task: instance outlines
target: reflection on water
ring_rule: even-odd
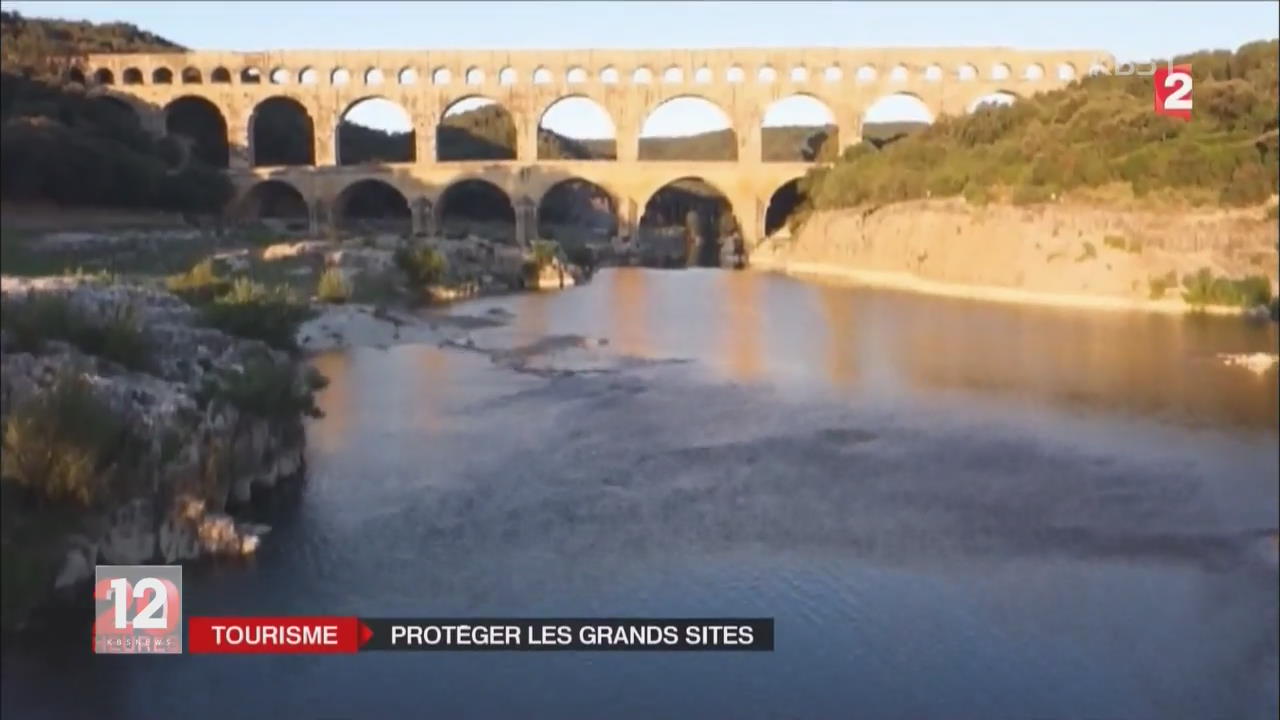
[[[1188,317],[994,304],[807,282],[775,275],[694,270],[675,273],[628,268],[601,271],[591,284],[565,292],[481,301],[479,307],[506,305],[519,316],[515,327],[524,342],[546,333],[582,333],[610,338],[616,351],[638,356],[692,358],[731,381],[763,380],[808,385],[824,393],[866,397],[927,396],[955,392],[1009,401],[1150,416],[1199,425],[1227,423],[1275,431],[1278,420],[1276,369],[1259,376],[1217,361],[1218,353],[1276,352],[1276,324],[1217,317]]]
[[[271,657],[86,658],[80,637],[73,657],[5,659],[1,697],[5,718],[133,718],[596,717],[869,718],[1276,718],[1278,592],[1274,540],[1258,532],[1277,528],[1276,371],[1260,377],[1215,362],[1216,352],[1275,351],[1276,329],[1227,319],[1189,319],[998,306],[814,284],[761,273],[602,271],[590,285],[562,292],[483,299],[455,308],[472,316],[499,307],[516,314],[509,326],[473,330],[477,346],[502,349],[557,333],[610,338],[603,351],[694,362],[645,364],[610,374],[562,374],[550,379],[509,370],[479,353],[429,346],[355,348],[315,358],[331,384],[317,399],[327,417],[309,424],[308,477],[300,502],[266,519],[274,527],[251,566],[184,569],[184,607],[189,615],[776,617],[777,649],[774,653],[390,653],[318,658]]]

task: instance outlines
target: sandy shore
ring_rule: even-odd
[[[751,267],[757,270],[781,272],[790,275],[814,277],[872,287],[889,288],[940,296],[973,300],[1043,306],[1118,311],[1135,311],[1183,314],[1195,311],[1216,315],[1242,315],[1239,307],[1220,306],[1192,307],[1180,298],[1155,300],[1118,296],[1039,292],[1015,288],[939,282],[921,278],[912,274],[870,270],[820,263],[791,261],[765,256],[751,259]]]

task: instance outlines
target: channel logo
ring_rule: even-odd
[[[133,566],[100,566],[95,567],[94,597],[95,601],[95,620],[93,630],[93,647],[96,654],[181,654],[183,630],[182,609],[182,566],[137,565]]]

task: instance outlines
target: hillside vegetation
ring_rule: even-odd
[[[231,183],[219,172],[190,159],[177,140],[155,138],[142,128],[136,113],[118,103],[86,96],[84,86],[63,79],[66,60],[88,52],[182,50],[178,45],[125,24],[95,25],[89,23],[26,19],[7,11],[0,16],[3,57],[0,69],[0,193],[5,199],[107,207],[150,208],[189,212],[217,212],[231,196]]]
[[[1154,115],[1151,77],[1088,76],[1062,89],[1000,107],[987,106],[968,116],[941,118],[929,128],[879,148],[868,142],[850,148],[830,168],[814,168],[801,183],[809,209],[829,209],[923,198],[962,195],[973,203],[999,199],[1022,203],[1049,201],[1073,191],[1117,185],[1138,198],[1159,194],[1197,205],[1249,206],[1263,202],[1277,191],[1278,41],[1252,42],[1232,51],[1203,51],[1173,59],[1192,66],[1194,108],[1191,122]]]

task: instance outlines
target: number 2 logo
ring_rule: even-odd
[[[1170,67],[1158,67],[1153,75],[1154,102],[1156,114],[1178,118],[1189,121],[1193,105],[1191,96],[1193,84],[1190,65],[1177,65]]]

